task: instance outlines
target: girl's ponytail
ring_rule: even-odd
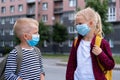
[[[95,35],[98,35],[102,37],[103,32],[102,29],[102,24],[100,15],[96,12],[96,15],[95,13],[97,20],[95,32]]]

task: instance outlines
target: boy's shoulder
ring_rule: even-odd
[[[17,51],[14,47],[10,52],[11,53],[17,53]]]

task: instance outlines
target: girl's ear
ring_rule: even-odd
[[[93,21],[90,21],[90,23],[89,23],[92,27],[93,25]]]
[[[92,21],[89,22],[90,27],[95,27],[95,23]]]

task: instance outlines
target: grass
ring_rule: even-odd
[[[67,54],[60,54],[56,53],[58,54],[42,54],[43,56],[43,58],[47,58],[56,59],[61,59],[61,61],[65,62],[69,61],[68,60],[69,55]]]
[[[116,55],[112,57],[114,58],[116,64],[120,64],[120,55]]]
[[[45,54],[44,52],[43,57],[46,58],[59,59],[60,59],[64,62],[67,62],[69,57],[69,55],[67,54],[57,54],[59,53],[55,54]],[[113,57],[115,61],[116,64],[120,64],[120,55],[114,55]]]

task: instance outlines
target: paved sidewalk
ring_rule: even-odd
[[[5,57],[0,57],[0,63],[4,58]]]
[[[56,65],[63,66],[67,66],[67,62],[57,62]],[[116,64],[114,68],[114,70],[120,70],[120,65]]]
[[[63,66],[67,66],[67,62],[58,61],[60,62],[58,62],[57,60],[56,65]],[[116,64],[114,68],[114,70],[120,70],[120,65]],[[4,58],[5,57],[0,57],[0,63]]]

